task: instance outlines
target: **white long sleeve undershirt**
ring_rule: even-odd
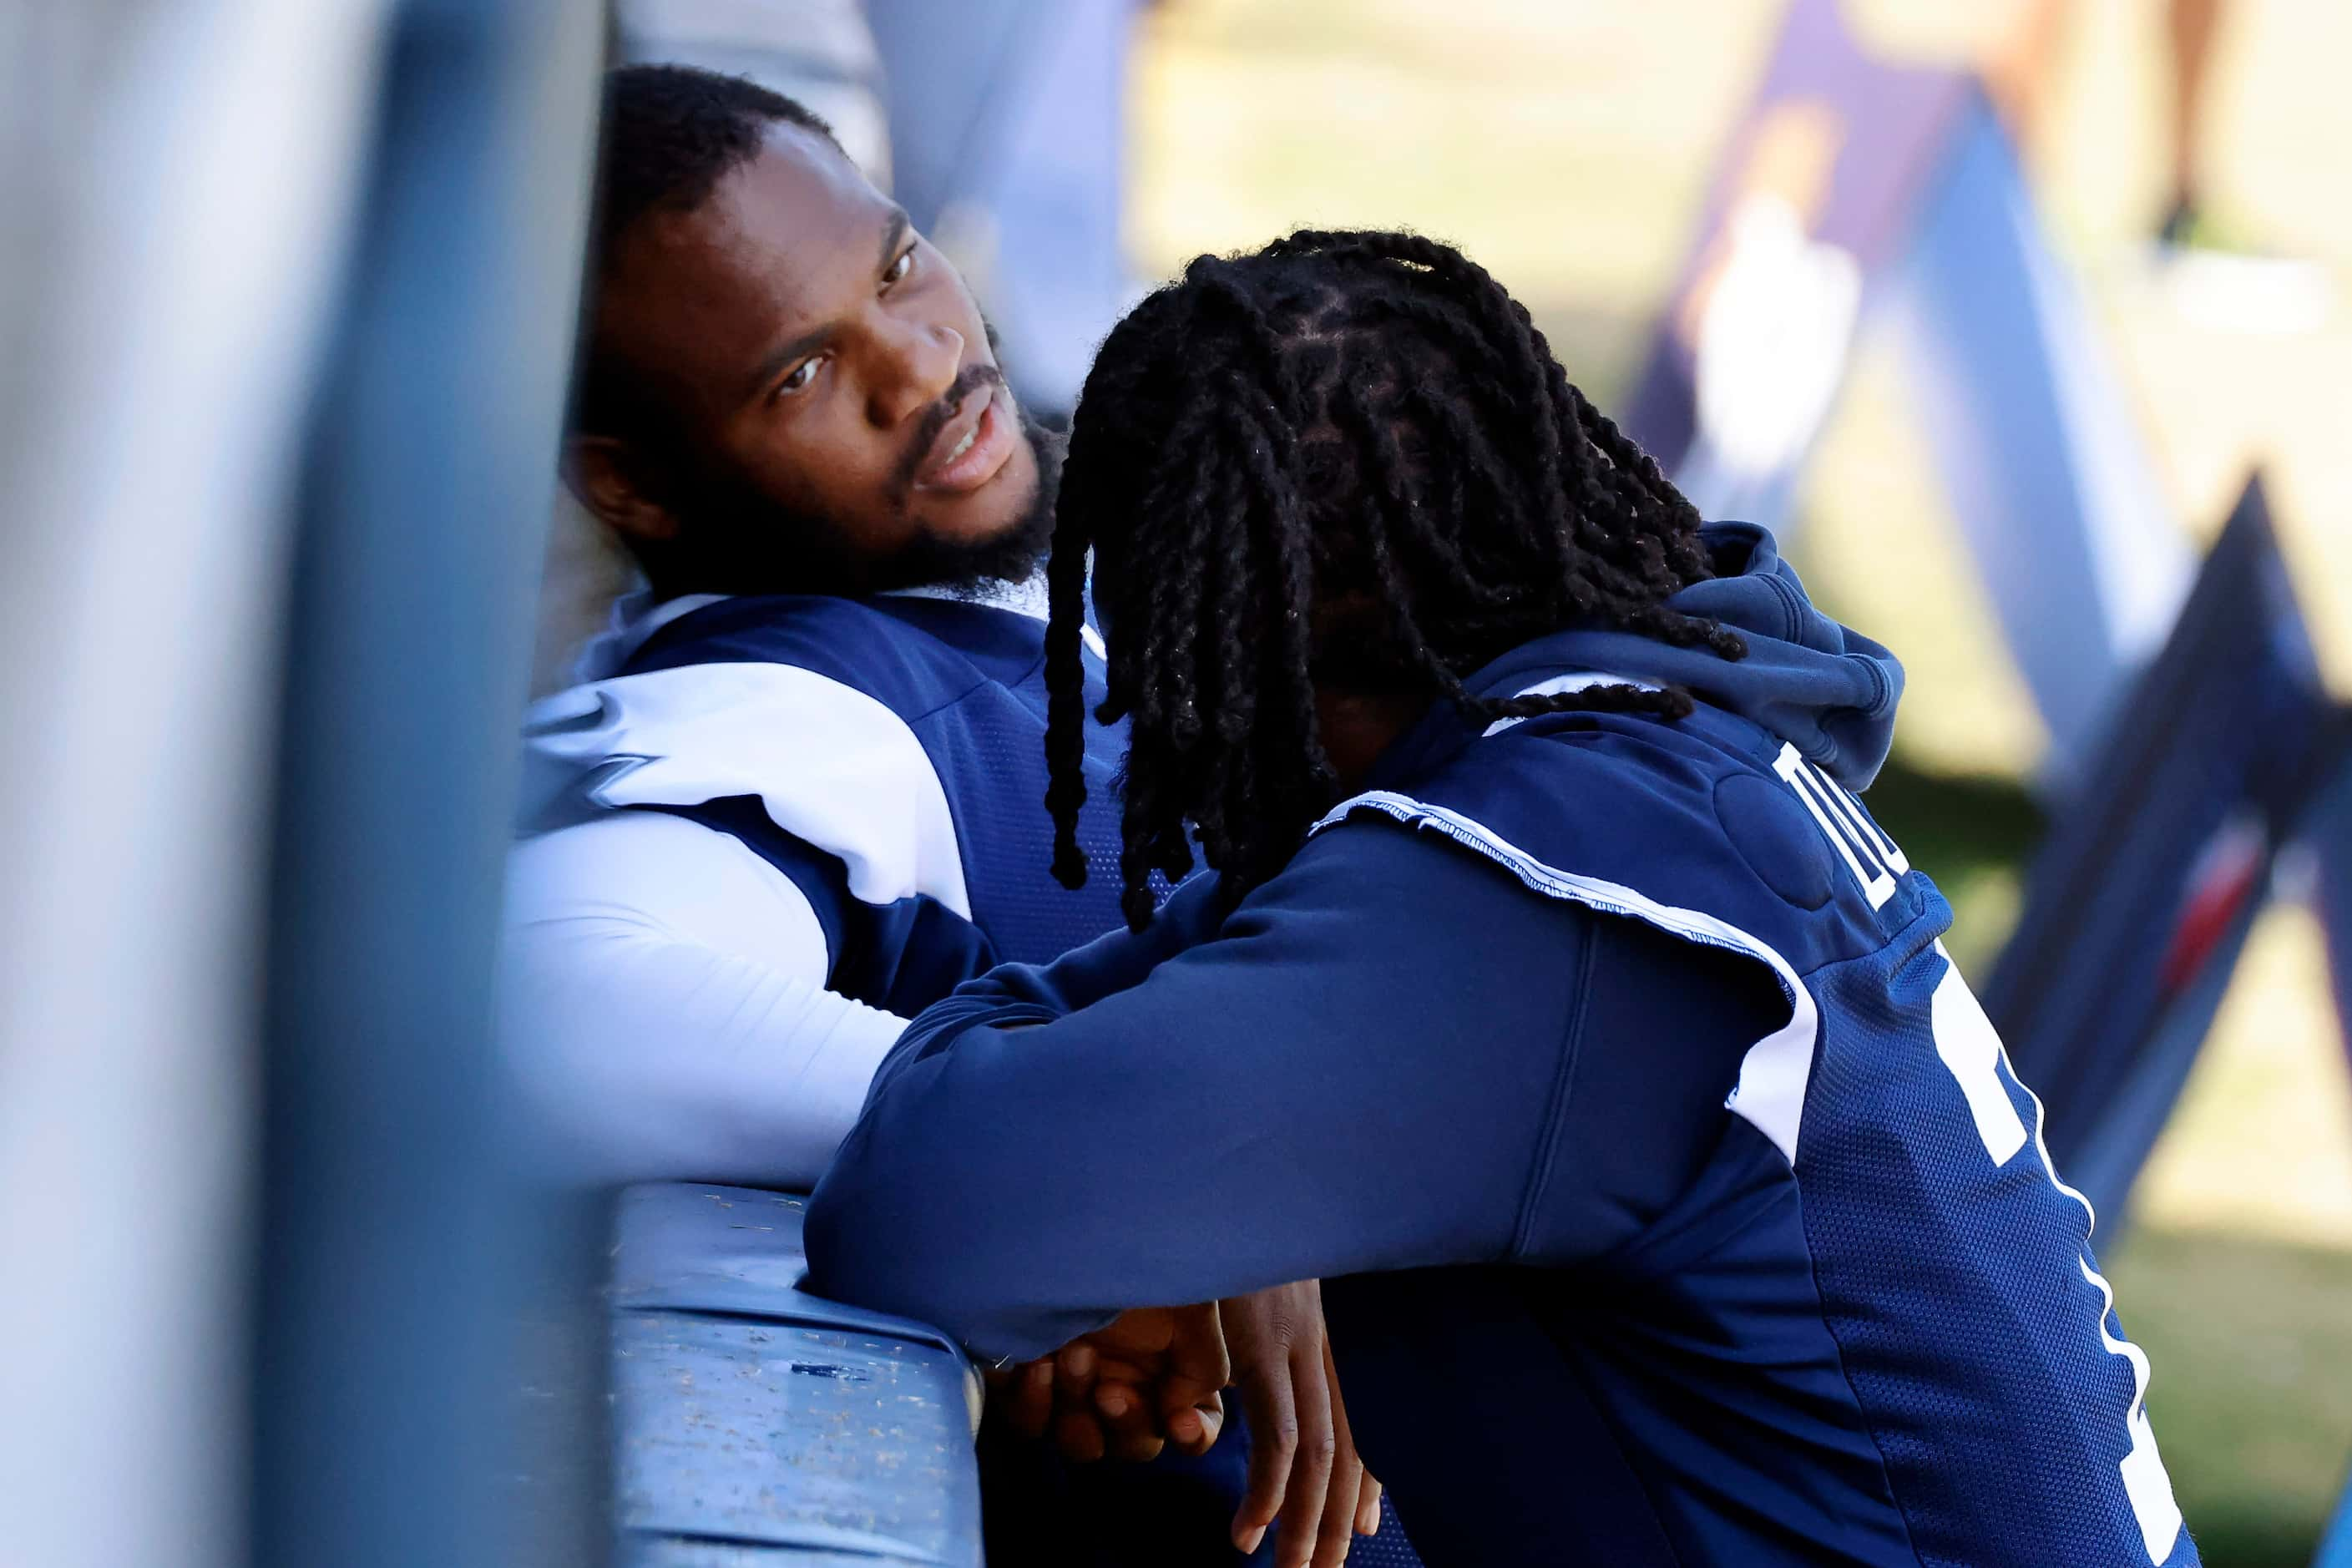
[[[824,933],[805,898],[789,879],[732,837],[663,812],[622,811],[522,842],[510,857],[499,996],[500,1035],[507,1067],[544,1116],[566,1174],[596,1182],[689,1177],[794,1188],[813,1185],[857,1117],[873,1073],[905,1021],[824,989],[828,965]]]

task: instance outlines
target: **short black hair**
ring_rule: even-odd
[[[803,104],[748,79],[678,65],[646,64],[620,67],[607,74],[603,111],[604,143],[595,195],[603,253],[605,258],[641,217],[653,210],[690,212],[706,201],[720,178],[754,157],[769,126],[782,121],[812,132],[840,149],[831,125]]]
[[[1094,599],[1112,639],[1104,720],[1129,719],[1121,863],[1123,912],[1139,930],[1151,917],[1153,877],[1181,878],[1198,845],[1234,896],[1274,876],[1335,799],[1335,774],[1318,731],[1318,688],[1446,699],[1477,723],[1579,710],[1685,716],[1690,693],[1612,683],[1556,695],[1479,697],[1464,686],[1475,670],[1519,644],[1573,625],[1620,629],[1738,658],[1745,647],[1730,631],[1668,607],[1676,591],[1712,574],[1696,512],[1648,457],[1571,384],[1524,307],[1457,249],[1409,233],[1301,231],[1252,256],[1201,258],[1113,329],[1087,380],[1074,418],[1049,563],[1048,736],[1055,876],[1075,888],[1088,872],[1075,830],[1084,795],[1082,637],[1092,553]]]
[[[690,213],[706,202],[721,179],[756,156],[769,126],[782,122],[810,131],[840,151],[840,144],[828,122],[795,100],[744,78],[680,65],[644,64],[616,68],[606,76],[603,112],[603,142],[594,195],[598,237],[587,283],[592,331],[572,416],[572,429],[632,436],[644,408],[616,383],[626,379],[618,367],[601,363],[593,338],[593,311],[626,235],[647,215],[658,211]]]

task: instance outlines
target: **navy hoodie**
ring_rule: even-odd
[[[2194,1563],[2145,1412],[2147,1359],[2125,1339],[2089,1247],[2089,1207],[2048,1166],[2039,1111],[1941,947],[1949,908],[1855,799],[1886,756],[1902,677],[1887,651],[1817,613],[1762,530],[1710,529],[1718,575],[1675,601],[1743,635],[1743,660],[1612,631],[1570,630],[1518,647],[1468,683],[1490,697],[1612,681],[1686,686],[1702,702],[1687,720],[1582,712],[1480,726],[1443,704],[1386,752],[1364,793],[1337,808],[1283,871],[1229,910],[1206,878],[1183,888],[1145,933],[1111,935],[1046,967],[1004,966],[919,1016],[878,1073],[865,1115],[814,1200],[807,1236],[814,1289],[942,1323],[984,1357],[1034,1357],[1132,1306],[1206,1300],[1320,1277],[1355,1437],[1429,1563]]]

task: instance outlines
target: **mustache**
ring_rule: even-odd
[[[1005,378],[994,364],[975,363],[963,368],[940,399],[926,410],[890,479],[889,491],[895,502],[902,507],[911,494],[918,472],[942,430],[971,395],[982,386],[1002,386]]]

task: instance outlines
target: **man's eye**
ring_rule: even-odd
[[[910,273],[914,265],[915,247],[909,246],[908,249],[900,254],[884,272],[882,281],[885,287],[897,283]]]
[[[803,362],[782,380],[777,386],[777,395],[787,395],[805,389],[812,382],[821,362],[819,358],[813,358]]]

